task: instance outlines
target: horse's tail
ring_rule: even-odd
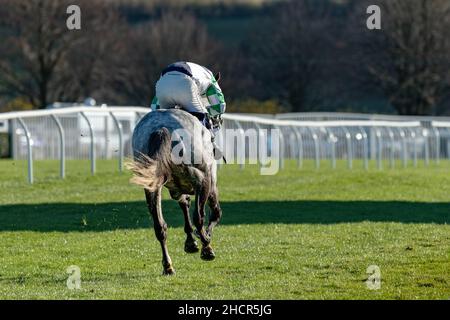
[[[149,142],[149,150],[148,155],[142,154],[142,153],[137,156],[133,162],[128,164],[128,167],[134,174],[130,181],[132,183],[139,185],[152,192],[156,191],[159,188],[166,182],[170,174],[171,152],[171,142],[170,133],[167,128],[164,127],[154,132],[150,135]]]

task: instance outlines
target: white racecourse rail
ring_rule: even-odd
[[[253,143],[257,145],[259,141],[252,141],[253,138],[260,139],[264,136],[260,132],[267,132],[267,149],[271,152],[272,140],[271,129],[277,129],[280,133],[279,153],[282,168],[285,159],[295,159],[300,169],[304,159],[313,159],[316,167],[320,168],[322,159],[328,159],[331,167],[336,168],[336,159],[346,159],[348,168],[353,169],[353,159],[362,159],[363,168],[368,169],[370,161],[375,161],[378,169],[382,169],[386,159],[389,167],[395,168],[397,160],[401,160],[401,167],[410,165],[417,166],[419,159],[428,165],[432,159],[438,164],[441,159],[450,158],[450,118],[426,117],[409,117],[357,114],[333,113],[291,113],[272,116],[260,115],[225,114],[223,128],[217,139],[226,154],[236,155],[242,168],[245,162],[254,163],[249,155],[249,145]],[[95,174],[97,159],[118,158],[118,171],[123,171],[123,158],[132,154],[131,145],[131,138],[134,127],[143,116],[150,111],[147,107],[76,106],[72,107],[30,111],[0,113],[0,120],[10,137],[11,145],[11,154],[14,159],[28,159],[28,181],[33,184],[33,160],[42,159],[60,159],[60,177],[65,178],[65,159],[90,159],[91,174]],[[226,130],[235,132],[231,139],[225,134]],[[226,158],[230,163],[234,160]]]

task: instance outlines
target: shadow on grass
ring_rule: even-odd
[[[365,221],[382,222],[425,223],[448,224],[450,220],[450,203],[438,203],[383,201],[267,201],[256,202],[222,202],[223,216],[221,225],[283,223],[288,224],[330,224]],[[47,232],[48,231],[104,231],[120,229],[128,229],[147,228],[151,225],[145,202],[135,201],[136,202],[87,204],[65,203],[0,205],[0,231],[17,231],[22,230]],[[163,210],[166,221],[172,227],[183,227],[183,220],[181,212],[176,202],[167,200],[163,202]]]

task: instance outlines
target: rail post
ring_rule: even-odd
[[[331,129],[332,128],[328,129],[324,127],[322,128],[327,132],[328,138],[331,144],[331,165],[332,169],[335,169],[336,167],[336,151],[335,138],[333,133]]]
[[[89,119],[84,112],[80,112],[80,114],[85,120],[88,125],[89,130],[90,134],[90,159],[91,165],[90,170],[91,168],[91,174],[94,175],[96,170],[96,164],[95,145],[94,132],[93,127]]]
[[[263,166],[262,161],[259,160],[261,160],[260,157],[262,157],[261,144],[263,143],[266,136],[263,132],[261,126],[257,123],[255,121],[255,125],[258,131],[258,153],[257,157],[259,158],[257,160],[259,163],[261,169]],[[266,150],[267,148],[267,143],[266,145]]]
[[[234,120],[234,122],[238,128],[238,132],[241,140],[242,142],[242,147],[244,148],[243,153],[240,153],[238,149],[239,147],[239,145],[236,146],[236,150],[240,157],[239,162],[240,160],[240,169],[243,170],[245,166],[245,155],[246,151],[245,146],[245,134],[241,124],[236,120]]]
[[[346,127],[343,127],[343,131],[344,129],[347,145],[347,155],[348,169],[352,169],[353,165],[352,160],[353,153],[352,146],[351,135],[349,131]]]
[[[118,133],[119,143],[119,150],[118,148],[119,156],[118,164],[119,166],[119,172],[123,172],[123,160],[124,156],[123,147],[123,132],[121,123],[119,122],[117,118],[111,110],[109,113],[112,118]]]
[[[280,151],[279,149],[280,155],[280,168],[283,169],[284,169],[284,163],[285,145],[285,140],[284,138],[282,128],[281,130],[280,126],[274,126],[275,129],[279,130],[280,134]],[[271,141],[272,139],[272,134],[271,136]]]
[[[435,135],[435,161],[438,166],[440,163],[440,136],[439,131],[436,127],[432,127],[434,135]]]
[[[406,139],[406,135],[403,129],[399,128],[397,128],[398,131],[402,141],[402,160],[403,168],[406,168],[407,166],[408,159],[407,158],[407,152]]]
[[[301,134],[298,127],[291,126],[292,129],[297,139],[298,148],[298,152],[297,157],[298,155],[297,164],[298,168],[302,168],[303,164],[303,142]]]
[[[447,148],[447,159],[449,159],[450,161],[450,149],[448,146]],[[450,127],[447,127],[448,137],[450,137]]]
[[[318,137],[311,127],[308,127],[309,132],[310,131],[312,138],[314,142],[315,160],[315,165],[316,169],[319,169],[320,167],[320,152],[319,148]]]
[[[425,161],[425,166],[429,166],[429,146],[428,131],[427,129],[423,129],[422,132],[422,136],[424,137],[424,141],[425,145],[424,144],[425,150],[425,156],[424,163]]]
[[[140,112],[135,112],[136,117],[135,121],[135,125],[137,125],[142,118],[143,117]]]
[[[359,128],[361,132],[363,140],[363,150],[364,162],[364,166],[365,170],[368,170],[369,164],[369,149],[368,140],[368,136],[366,132],[363,127],[360,126]]]
[[[65,179],[65,143],[64,130],[59,120],[56,116],[52,114],[51,117],[57,127],[59,135],[60,149],[60,175],[61,179]]]
[[[24,130],[27,143],[27,149],[28,153],[27,154],[28,174],[28,182],[32,185],[34,181],[33,172],[33,161],[32,152],[31,135],[29,129],[21,118],[17,118],[18,121],[23,130]]]
[[[389,158],[390,168],[394,168],[395,167],[394,154],[394,134],[392,130],[388,127],[385,129],[389,132],[388,133],[390,140],[390,147]]]
[[[413,145],[414,149],[413,150],[413,166],[416,167],[417,167],[418,154],[417,153],[417,135],[416,130],[411,130],[411,136],[413,139]]]
[[[379,128],[376,129],[377,145],[377,168],[380,170],[382,170],[382,137],[381,132]]]

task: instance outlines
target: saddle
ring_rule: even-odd
[[[201,123],[209,130],[213,129],[212,128],[211,120],[209,119],[208,114],[204,113],[194,112],[190,112],[190,114],[191,114],[197,118],[198,118]]]

